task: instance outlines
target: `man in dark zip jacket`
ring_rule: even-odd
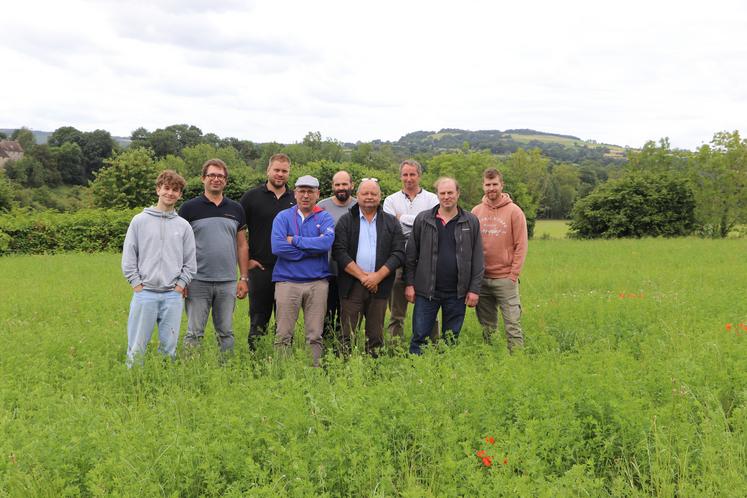
[[[442,310],[442,336],[446,337],[447,330],[452,333],[454,342],[458,339],[465,316],[466,306],[473,307],[477,305],[484,271],[484,259],[478,218],[458,206],[459,186],[454,178],[442,177],[436,181],[435,185],[440,205],[420,213],[415,219],[406,250],[406,299],[415,304],[413,315],[413,333],[410,346],[410,354],[421,354],[421,348],[426,342],[437,316],[438,310]]]
[[[399,223],[395,217],[383,212],[381,205],[381,192],[377,179],[363,179],[358,189],[358,203],[342,216],[335,227],[335,237],[332,254],[339,267],[337,281],[341,303],[341,344],[343,353],[349,353],[351,336],[365,317],[366,352],[375,357],[383,342],[383,328],[388,299],[392,289],[396,269],[403,265],[405,240]]]

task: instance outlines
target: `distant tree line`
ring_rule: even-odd
[[[396,143],[378,141],[348,145],[322,136],[320,132],[309,132],[297,144],[257,143],[233,137],[223,138],[192,125],[176,124],[151,131],[141,127],[132,132],[130,146],[120,146],[105,129],[85,133],[72,127],[60,127],[50,135],[47,144],[36,144],[31,130],[18,129],[9,137],[19,141],[26,152],[22,159],[8,162],[0,182],[0,210],[26,206],[38,209],[73,210],[86,207],[127,208],[141,207],[153,201],[153,180],[162,169],[175,169],[188,179],[188,197],[202,192],[199,176],[203,161],[217,156],[227,163],[231,175],[226,194],[238,199],[245,190],[264,181],[266,164],[271,155],[281,151],[293,158],[292,182],[298,174],[313,174],[321,180],[323,197],[329,195],[331,176],[341,168],[352,172],[355,181],[363,177],[378,177],[386,194],[399,188],[398,163],[412,156],[424,165],[423,185],[428,189],[439,175],[455,176],[462,186],[462,205],[468,209],[482,199],[481,172],[492,166],[504,172],[505,189],[526,212],[531,229],[538,218],[573,219],[572,230],[576,237],[665,236],[698,233],[705,236],[723,237],[746,218],[745,180],[747,147],[737,132],[716,134],[712,142],[695,151],[672,150],[667,139],[646,143],[641,150],[628,150],[624,161],[598,156],[605,149],[584,144],[571,148],[552,142],[530,142],[528,148],[515,147],[509,153],[497,153],[492,148],[510,132],[546,136],[533,130],[484,131],[442,130],[438,133],[416,132],[406,135]],[[477,146],[465,139],[459,144],[448,142],[456,137],[477,139]],[[416,150],[402,150],[407,143],[417,144]]]

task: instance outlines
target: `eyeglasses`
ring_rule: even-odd
[[[210,180],[226,180],[226,175],[220,174],[210,173],[205,175],[205,178],[207,178]]]
[[[376,178],[372,178],[374,177],[370,178],[363,178],[360,180],[361,182],[368,181],[372,181],[377,183],[380,181]]]
[[[296,190],[295,188],[295,192],[301,196],[312,195],[316,193],[316,189],[307,189],[303,188],[301,189],[297,188]]]

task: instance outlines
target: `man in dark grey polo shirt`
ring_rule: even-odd
[[[188,329],[185,339],[186,346],[196,346],[200,344],[211,308],[217,341],[222,353],[233,351],[234,339],[232,324],[236,298],[243,299],[248,293],[248,249],[244,211],[240,204],[222,195],[228,179],[227,167],[221,159],[210,159],[203,165],[201,178],[205,188],[203,194],[184,203],[179,211],[179,215],[190,223],[194,232],[196,248],[197,272],[187,289],[185,303],[188,319]],[[236,283],[236,266],[238,262],[241,275]]]
[[[342,218],[357,201],[352,195],[354,185],[350,173],[343,170],[337,172],[332,178],[332,196],[316,203],[318,206],[328,212],[336,223]],[[337,283],[338,268],[336,261],[330,256],[330,271],[328,296],[324,330],[325,335],[330,330],[335,336],[340,330],[341,323],[340,306],[340,298]]]

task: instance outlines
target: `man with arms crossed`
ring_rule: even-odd
[[[458,338],[465,316],[466,306],[473,307],[477,305],[484,268],[479,222],[475,215],[458,207],[459,187],[454,178],[442,177],[437,180],[435,186],[439,200],[439,205],[416,216],[406,250],[406,298],[415,304],[413,314],[413,332],[409,352],[419,355],[435,322],[439,307],[442,312],[442,332],[445,338],[448,331],[452,332],[454,343]]]
[[[521,307],[519,292],[519,277],[526,255],[528,246],[527,227],[524,213],[512,200],[509,194],[503,192],[503,177],[497,169],[487,169],[483,175],[484,196],[481,203],[475,206],[471,211],[479,218],[483,244],[485,264],[485,273],[481,289],[480,298],[476,309],[478,320],[482,326],[485,339],[488,343],[498,327],[498,318],[497,309],[500,308],[504,323],[509,351],[524,344],[523,334],[520,323]]]
[[[328,198],[321,200],[317,205],[329,213],[336,224],[339,220],[357,201],[352,195],[354,186],[351,175],[346,171],[339,171],[332,177],[332,196]],[[329,288],[327,300],[327,309],[325,321],[325,332],[331,331],[336,335],[340,330],[340,301],[337,278],[338,274],[337,262],[330,256],[330,271],[332,275],[329,279]]]
[[[242,196],[240,203],[244,209],[248,232],[249,259],[249,306],[250,326],[248,341],[250,351],[255,349],[258,338],[266,333],[267,326],[273,312],[275,303],[274,298],[275,288],[272,277],[276,256],[272,253],[270,239],[273,221],[277,213],[295,204],[294,195],[287,186],[291,164],[290,157],[279,152],[270,158],[267,170],[267,181],[259,186],[248,191]]]
[[[349,353],[351,336],[365,316],[366,352],[377,357],[377,351],[383,344],[383,331],[387,302],[393,283],[396,269],[404,263],[404,238],[400,225],[394,217],[383,212],[381,205],[381,192],[377,179],[363,179],[358,190],[358,204],[350,209],[336,224],[333,254],[340,270],[338,278],[341,301],[342,331],[341,338],[343,354]]]
[[[280,352],[287,352],[291,347],[300,308],[303,308],[306,340],[311,349],[314,367],[318,367],[322,353],[322,337],[328,289],[329,265],[328,254],[334,241],[334,221],[329,213],[316,206],[319,195],[319,183],[317,179],[309,175],[298,178],[295,185],[295,196],[297,205],[279,212],[273,221],[271,239],[272,251],[277,257],[272,279],[275,284],[276,315],[277,327],[275,346]]]
[[[188,329],[185,339],[186,346],[196,346],[200,344],[211,308],[216,337],[221,353],[231,352],[235,343],[232,326],[236,298],[243,299],[248,293],[248,253],[244,210],[239,203],[227,198],[223,195],[228,179],[227,165],[221,159],[210,159],[203,164],[201,177],[204,188],[203,194],[184,203],[179,210],[179,215],[190,223],[195,234],[197,273],[187,289],[185,303],[188,319]],[[239,282],[235,282],[237,261],[240,269]]]
[[[438,196],[420,187],[420,181],[422,173],[422,167],[417,161],[409,159],[400,163],[400,175],[403,189],[386,197],[383,206],[384,212],[393,216],[400,222],[403,233],[406,239],[409,237],[416,216],[421,212],[432,208],[438,204]],[[404,340],[404,323],[407,311],[408,302],[405,297],[405,285],[403,273],[404,268],[399,268],[396,273],[392,291],[389,301],[390,317],[388,328],[390,336]],[[438,322],[436,321],[430,339],[435,342],[438,337]]]
[[[176,203],[181,197],[186,181],[173,170],[165,170],[158,177],[156,182],[157,206],[145,210],[133,218],[128,228],[123,247],[121,267],[125,277],[134,291],[130,306],[128,321],[128,344],[126,365],[130,368],[136,361],[141,362],[153,332],[154,326],[158,325],[159,343],[159,352],[174,359],[178,340],[183,306],[183,293],[196,271],[194,235],[189,223],[178,216],[174,209]]]

